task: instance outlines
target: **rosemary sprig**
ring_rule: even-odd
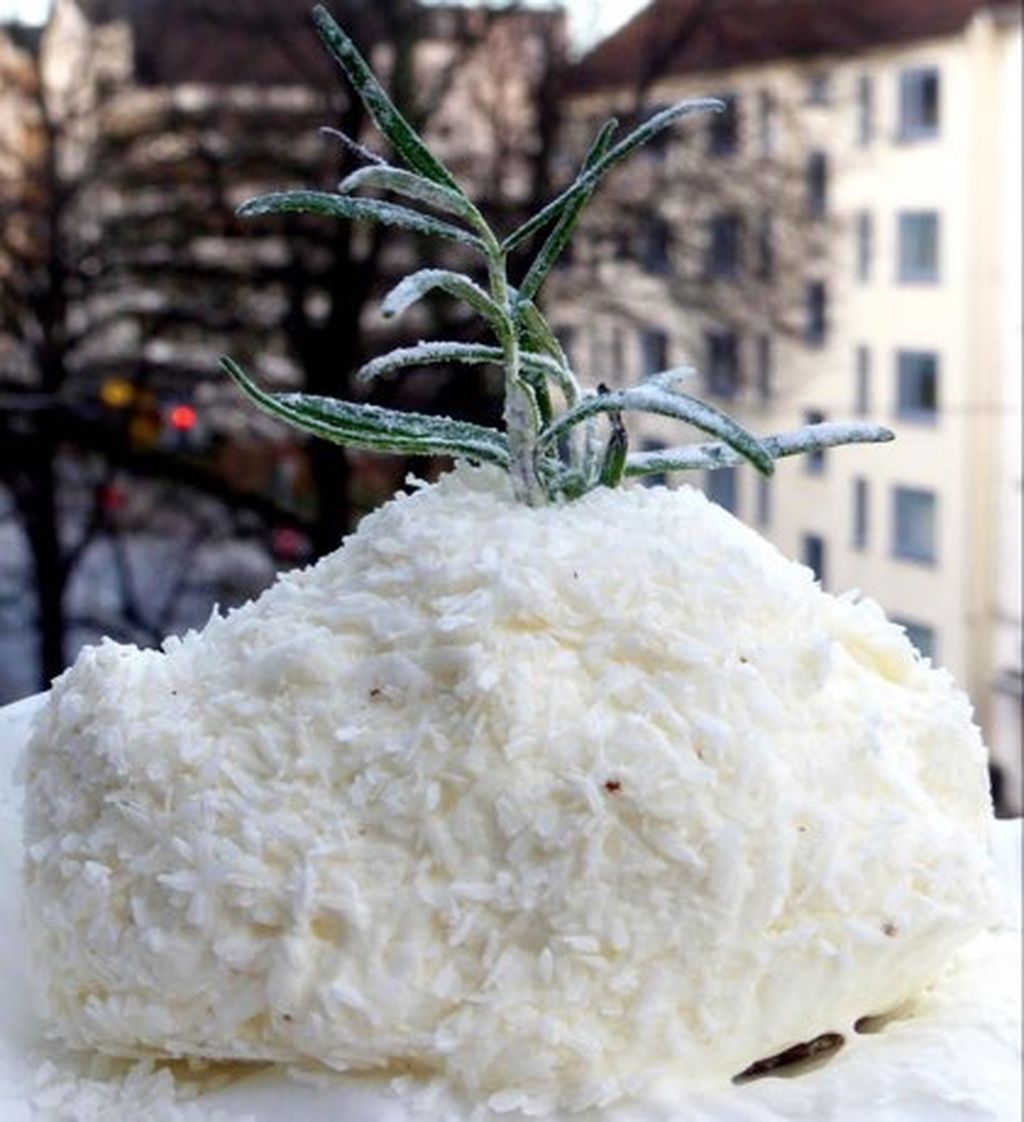
[[[486,270],[486,288],[467,275],[442,268],[421,269],[400,281],[383,300],[383,314],[396,317],[432,291],[442,291],[479,313],[494,339],[494,344],[431,341],[396,349],[367,363],[356,375],[364,383],[431,363],[496,364],[504,369],[505,431],[454,420],[304,394],[272,394],[258,387],[232,359],[222,359],[224,369],[256,406],[312,434],[342,444],[380,451],[422,455],[443,454],[500,465],[509,472],[517,499],[532,504],[575,498],[598,486],[615,486],[622,480],[670,470],[715,469],[746,461],[770,475],[778,458],[844,444],[892,440],[894,434],[880,426],[860,423],[811,425],[794,432],[758,438],[720,410],[680,390],[689,370],[667,370],[623,391],[582,391],[560,344],[535,302],[543,283],[567,245],[585,207],[605,176],[631,153],[688,114],[724,108],[713,99],[682,102],[657,113],[613,145],[618,123],[609,120],[598,132],[572,184],[516,229],[500,238],[446,168],[396,108],[353,43],[322,5],[313,10],[315,27],[402,166],[392,165],[347,137],[341,137],[368,164],[344,178],[335,192],[290,190],[248,200],[238,212],[246,217],[293,212],[388,224],[458,243],[478,253]],[[685,422],[717,440],[655,452],[630,453],[622,413],[629,411],[654,413]],[[516,288],[509,279],[509,254],[547,228],[549,232]],[[365,190],[390,193],[403,203],[358,195]]]

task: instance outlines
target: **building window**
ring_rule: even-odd
[[[892,552],[895,557],[923,563],[934,563],[937,555],[937,496],[930,490],[897,486],[893,493],[893,531]]]
[[[822,71],[809,76],[807,83],[807,100],[810,105],[824,106],[830,103],[830,76]]]
[[[708,121],[708,154],[714,156],[727,156],[735,153],[738,149],[739,135],[738,105],[736,96],[731,94],[718,95],[725,105],[724,111],[711,114]]]
[[[825,452],[822,448],[811,452],[802,457],[805,473],[815,475],[822,475],[825,470]],[[804,425],[815,425],[825,422],[826,418],[824,413],[818,410],[807,410],[804,415]]]
[[[775,98],[772,92],[768,90],[761,90],[758,97],[758,129],[760,154],[765,157],[775,154],[775,125],[776,107]]]
[[[809,216],[814,219],[822,219],[826,216],[828,200],[828,159],[826,153],[820,151],[816,151],[809,154],[806,168],[806,179],[807,207]]]
[[[623,328],[614,325],[611,332],[611,364],[614,378],[617,384],[623,384],[626,380],[626,367]]]
[[[763,528],[770,526],[772,511],[772,483],[769,477],[757,474],[757,508],[756,515],[758,525]]]
[[[739,274],[741,266],[742,242],[742,219],[738,213],[723,213],[710,218],[708,226],[708,235],[706,269],[707,277],[715,279],[735,279]]]
[[[709,392],[714,396],[729,399],[735,396],[739,388],[739,343],[737,333],[732,331],[711,331],[706,334],[708,383]]]
[[[705,471],[705,490],[709,499],[731,513],[736,513],[738,505],[738,487],[737,472],[734,466]]]
[[[900,139],[907,140],[934,137],[939,133],[940,111],[940,78],[938,69],[934,67],[920,67],[901,71],[899,78],[899,123],[898,134]]]
[[[863,478],[854,478],[853,483],[853,511],[852,544],[853,549],[863,551],[868,547],[869,529],[869,482]]]
[[[774,273],[774,225],[771,211],[764,210],[761,215],[758,223],[757,238],[757,275],[759,280],[767,282],[773,279]]]
[[[635,261],[637,256],[635,252],[631,237],[628,231],[624,229],[618,229],[606,239],[611,247],[611,258],[615,261]],[[641,237],[644,232],[641,228]]]
[[[871,351],[866,345],[858,345],[855,350],[855,401],[854,408],[856,415],[863,417],[871,414]]]
[[[665,332],[655,329],[641,329],[639,337],[641,356],[641,373],[644,378],[662,372],[668,368],[668,338]]]
[[[900,213],[898,217],[898,279],[902,282],[936,282],[939,278],[939,217],[936,211],[909,211]]]
[[[874,86],[872,77],[866,74],[859,76],[857,84],[857,141],[860,146],[867,146],[873,140],[875,111],[874,96]]]
[[[645,475],[641,477],[642,485],[648,487],[663,486],[667,485],[668,479],[666,472],[658,472]],[[644,453],[654,453],[663,451],[668,447],[664,442],[653,438],[646,438],[642,441],[641,448]]]
[[[934,628],[925,624],[894,615],[890,617],[892,622],[903,628],[909,641],[924,658],[935,660],[937,651],[936,634]]]
[[[824,540],[820,535],[812,534],[804,534],[802,541],[802,557],[804,565],[811,569],[817,581],[824,587],[826,580],[826,545]]]
[[[856,274],[858,282],[865,283],[870,281],[871,277],[873,254],[873,217],[870,211],[862,211],[857,214],[856,225]]]
[[[825,343],[827,332],[827,287],[823,281],[813,281],[807,283],[805,296],[806,302],[806,317],[805,340],[809,346],[820,346]]]
[[[899,350],[897,354],[897,415],[903,419],[922,421],[933,421],[937,418],[939,377],[938,370],[938,356],[933,352]]]
[[[671,233],[669,223],[657,215],[647,214],[640,225],[640,258],[646,270],[656,273],[667,273],[670,268],[670,255]]]
[[[589,335],[589,343],[590,375],[593,380],[599,382],[611,380],[612,374],[610,359],[610,350],[606,333],[595,325],[590,328]]]
[[[764,403],[770,401],[773,395],[773,357],[772,338],[768,335],[762,334],[757,337],[756,345],[757,351],[757,384],[760,400]]]

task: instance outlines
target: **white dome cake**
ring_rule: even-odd
[[[57,683],[27,752],[27,907],[42,997],[56,1033],[69,1044],[113,1053],[319,1061],[338,1069],[435,1071],[494,1108],[571,1109],[610,1101],[659,1074],[726,1081],[754,1062],[899,1005],[933,979],[953,950],[989,923],[997,894],[987,841],[991,813],[984,751],[966,699],[945,672],[930,667],[873,603],[824,594],[809,574],[694,490],[596,489],[574,503],[533,509],[512,499],[507,479],[495,470],[465,468],[372,514],[338,552],[305,571],[286,575],[257,601],[156,653],[108,643],[88,651]]]

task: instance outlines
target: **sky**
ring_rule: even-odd
[[[648,0],[562,0],[570,13],[573,39],[578,49],[613,31],[644,5]],[[0,0],[0,21],[15,18],[28,22],[42,22],[51,0]]]

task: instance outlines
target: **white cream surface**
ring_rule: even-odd
[[[25,887],[34,965],[45,1015],[65,1043],[117,1055],[177,1055],[321,1062],[340,1070],[438,1075],[490,1111],[540,1113],[602,1107],[667,1081],[713,1092],[753,1061],[901,1005],[938,976],[956,949],[994,920],[997,908],[984,751],[967,702],[947,674],[927,665],[873,603],[824,595],[805,571],[693,490],[598,491],[567,507],[530,510],[513,503],[497,474],[466,468],[371,515],[338,553],[280,581],[257,601],[154,653],[108,643],[86,652],[56,684],[26,751]]]

